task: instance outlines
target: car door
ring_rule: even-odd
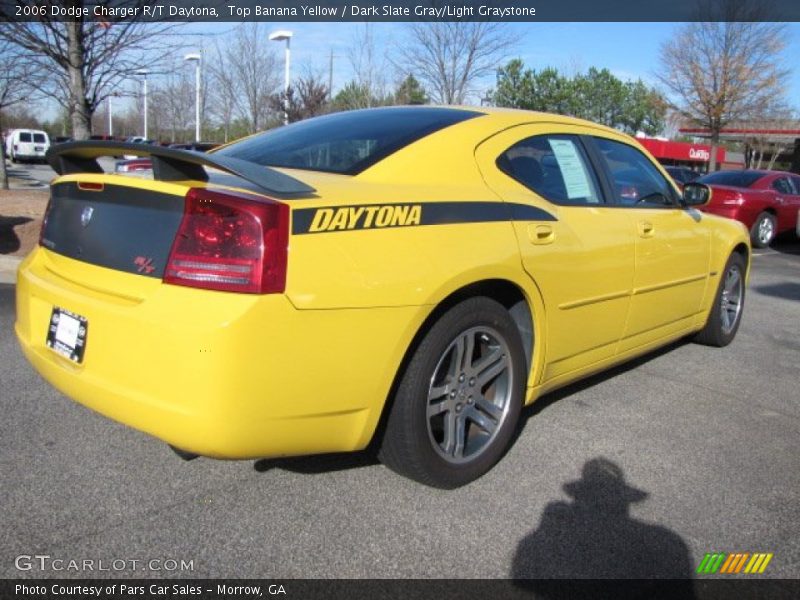
[[[798,237],[800,237],[800,176],[794,175],[790,177],[794,189],[794,193],[792,196],[792,206],[795,216],[795,232]]]
[[[524,268],[540,290],[546,313],[536,317],[546,319],[545,366],[542,383],[612,356],[622,335],[630,301],[634,262],[633,230],[629,219],[625,214],[610,206],[580,136],[592,130],[580,126],[548,123],[513,127],[490,138],[477,148],[476,157],[488,186],[510,205]]]
[[[709,279],[710,231],[706,224],[709,217],[696,210],[682,208],[677,191],[649,157],[633,145],[621,141],[594,136],[589,147],[602,162],[618,209],[629,218],[635,233],[635,264],[631,304],[620,352],[641,346],[691,326],[700,310]]]
[[[774,198],[776,203],[775,207],[777,219],[777,233],[796,228],[797,213],[796,198],[794,186],[789,175],[786,175],[776,177],[770,184],[771,189],[775,192]]]

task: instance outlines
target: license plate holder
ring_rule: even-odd
[[[59,354],[80,365],[83,360],[88,332],[88,320],[84,317],[60,307],[54,306],[52,310],[46,340],[46,345]]]

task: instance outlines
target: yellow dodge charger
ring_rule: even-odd
[[[735,337],[741,318],[751,250],[742,224],[695,210],[709,199],[709,188],[689,183],[681,195],[660,166],[634,140],[611,129],[568,117],[512,110],[440,107],[395,107],[331,114],[253,136],[209,154],[123,143],[73,142],[52,147],[48,159],[57,172],[38,248],[22,263],[18,274],[16,335],[26,356],[42,376],[64,394],[101,413],[164,440],[182,454],[237,459],[360,450],[374,439],[382,462],[400,473],[435,487],[453,488],[480,477],[500,459],[512,436],[522,407],[546,392],[690,334],[707,345],[724,346]],[[104,174],[96,158],[125,152],[152,158],[153,179]]]

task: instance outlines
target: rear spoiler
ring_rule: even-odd
[[[271,193],[281,195],[297,195],[314,193],[315,189],[303,182],[272,168],[260,165],[240,159],[216,154],[209,154],[145,144],[108,141],[78,141],[52,145],[46,154],[46,159],[53,169],[60,175],[79,173],[104,173],[96,159],[103,156],[112,156],[128,154],[151,158],[154,178],[161,181],[182,181],[187,180],[208,181],[209,177],[204,168],[209,167],[221,170],[239,177]]]

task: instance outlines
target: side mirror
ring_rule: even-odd
[[[704,184],[690,182],[684,184],[683,193],[683,205],[689,207],[695,207],[702,206],[708,203],[711,198],[712,191],[710,187]]]

